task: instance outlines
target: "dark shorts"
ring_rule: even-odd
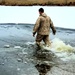
[[[43,39],[44,42],[48,42],[49,40],[49,35],[43,35],[37,34],[36,38],[36,42],[41,42]]]

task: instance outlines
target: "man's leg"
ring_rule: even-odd
[[[40,43],[43,39],[44,36],[39,34],[37,34],[36,39],[36,44],[38,45],[42,45]]]
[[[49,35],[45,35],[43,39],[43,41],[44,41],[46,46],[51,46],[51,43],[49,39]]]

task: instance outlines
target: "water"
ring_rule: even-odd
[[[52,40],[52,43],[50,47],[45,47],[43,48],[51,51],[54,52],[56,56],[60,58],[61,60],[65,61],[69,61],[74,59],[75,61],[75,56],[74,51],[75,53],[75,47],[73,47],[69,44],[66,44],[61,40],[57,38],[56,38]]]
[[[63,68],[64,65],[68,67],[64,68],[64,70],[62,69],[62,72],[66,71],[66,75],[68,74],[66,70],[66,68],[69,72],[73,72],[72,73],[72,75],[74,75],[75,70],[74,69],[73,65],[75,61],[75,30],[73,29],[56,28],[57,32],[55,36],[51,33],[50,34],[50,38],[52,43],[50,48],[48,47],[46,47],[43,49],[38,48],[35,44],[35,37],[32,36],[32,30],[34,25],[30,24],[16,24],[12,25],[8,24],[10,25],[0,25],[0,54],[1,52],[0,57],[1,57],[0,60],[0,66],[2,69],[0,74],[3,75],[7,74],[10,75],[10,74],[13,75],[13,74],[16,75],[46,75],[48,71],[51,72],[47,75],[50,75],[52,70],[53,74],[56,71],[58,75],[60,75],[60,67]],[[71,67],[72,71],[68,68],[69,63],[71,65],[72,65]],[[6,68],[7,68],[5,72],[4,74],[3,72],[5,67]],[[59,71],[58,73],[57,69],[59,67]],[[7,49],[6,46],[9,46]],[[60,65],[62,64],[63,66]],[[10,69],[9,71],[7,70]],[[56,67],[57,65],[58,67]],[[69,74],[71,75],[71,73]],[[5,66],[2,66],[3,65]],[[13,72],[10,72],[11,71]]]

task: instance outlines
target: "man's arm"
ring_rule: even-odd
[[[33,28],[33,35],[34,37],[37,31],[38,31],[40,24],[40,18],[38,18]]]
[[[54,35],[56,34],[56,30],[54,26],[52,21],[51,20],[50,26]]]

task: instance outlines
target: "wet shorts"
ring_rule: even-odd
[[[49,35],[43,35],[37,34],[36,38],[36,42],[41,42],[43,40],[45,42],[49,41]]]

